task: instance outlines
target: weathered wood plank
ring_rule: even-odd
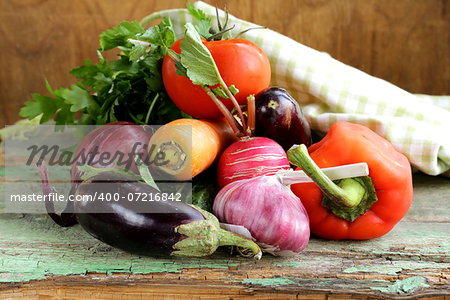
[[[223,251],[204,259],[183,259],[140,257],[107,246],[92,238],[78,226],[71,228],[59,228],[45,215],[24,215],[0,214],[0,298],[17,298],[42,299],[39,297],[70,299],[127,299],[137,295],[141,297],[154,297],[163,296],[184,299],[223,299],[220,294],[225,293],[236,299],[255,295],[257,299],[340,299],[376,297],[391,298],[432,297],[443,300],[444,295],[450,295],[450,190],[449,179],[416,174],[414,178],[415,198],[411,210],[402,222],[389,234],[381,238],[368,241],[330,241],[313,238],[304,253],[292,258],[274,258],[267,255],[259,262],[232,256]],[[0,183],[0,194],[4,185]]]
[[[184,259],[140,257],[107,246],[92,238],[78,226],[70,228],[59,228],[44,215],[0,215],[0,297],[17,297],[21,293],[27,295],[34,292],[41,295],[56,295],[48,291],[56,290],[62,295],[71,295],[75,289],[82,286],[85,293],[76,295],[80,299],[94,297],[103,286],[108,286],[108,293],[113,293],[112,287],[117,288],[124,296],[146,290],[142,295],[152,292],[182,297],[182,293],[176,286],[188,286],[194,292],[184,295],[184,299],[214,297],[225,290],[236,298],[243,296],[258,295],[263,299],[272,299],[277,295],[284,299],[313,295],[311,299],[322,299],[320,295],[342,292],[347,300],[350,294],[366,300],[367,295],[400,298],[408,297],[449,295],[450,285],[450,220],[445,211],[448,207],[448,179],[415,175],[415,202],[408,216],[389,234],[381,238],[368,241],[330,241],[313,238],[304,253],[291,258],[277,258],[266,256],[258,262],[233,256],[223,251],[205,259]],[[441,206],[436,212],[437,221],[433,222],[428,204],[431,197],[434,207]]]

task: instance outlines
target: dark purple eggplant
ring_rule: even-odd
[[[303,114],[300,106],[285,89],[277,87],[271,87],[259,92],[255,97],[256,112],[255,135],[271,138],[277,142],[287,151],[293,144],[304,144],[308,147],[311,143],[311,131],[310,126]]]
[[[252,241],[220,228],[219,222],[215,216],[194,206],[182,202],[170,201],[128,201],[128,194],[135,197],[139,194],[156,195],[159,191],[144,183],[121,174],[111,173],[100,173],[81,183],[75,193],[75,197],[86,196],[91,197],[90,201],[74,201],[74,211],[78,222],[89,234],[111,246],[134,253],[147,255],[162,254],[169,254],[175,256],[202,257],[214,253],[219,246],[236,246],[250,250],[259,259],[261,255],[261,249]],[[99,195],[108,195],[121,195],[116,201],[106,201],[103,196],[101,201]],[[48,183],[43,181],[43,188],[44,192],[53,190]]]

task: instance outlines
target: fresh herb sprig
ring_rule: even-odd
[[[124,22],[100,35],[100,47],[97,51],[98,64],[86,59],[82,66],[72,69],[69,73],[78,80],[68,88],[53,89],[46,81],[47,92],[51,95],[32,94],[33,101],[27,101],[19,114],[28,119],[40,118],[40,124],[53,119],[57,125],[87,124],[100,125],[117,121],[130,121],[140,124],[164,124],[178,118],[190,117],[177,108],[167,95],[163,84],[161,67],[164,56],[168,54],[174,59],[178,74],[186,76],[196,84],[201,85],[210,96],[220,106],[224,106],[216,97],[228,98],[235,102],[234,95],[240,91],[233,85],[227,87],[221,78],[211,54],[202,43],[200,39],[215,40],[224,38],[223,34],[231,29],[218,23],[219,33],[212,28],[211,19],[202,11],[187,3],[187,11],[196,21],[186,25],[186,37],[181,44],[182,53],[179,54],[170,49],[176,38],[170,18],[166,18],[160,23],[147,29],[137,22]],[[118,48],[121,52],[115,60],[104,59],[103,52]],[[197,55],[206,55],[207,64],[202,68],[198,68],[204,61]],[[245,124],[241,109],[237,104],[237,112]]]
[[[73,77],[80,80],[68,88],[52,89],[48,81],[46,85],[50,96],[35,94],[31,95],[34,101],[25,102],[25,106],[20,110],[20,116],[30,119],[41,116],[41,124],[53,118],[57,125],[76,124],[102,124],[118,121],[130,121],[140,124],[163,124],[175,119],[188,116],[179,110],[173,103],[166,94],[162,80],[161,69],[162,61],[168,49],[175,40],[175,36],[170,19],[166,18],[158,25],[151,27],[146,30],[137,22],[124,22],[100,35],[100,49],[97,51],[99,62],[95,63],[89,60],[84,61],[83,65],[70,71]],[[112,49],[121,49],[120,55],[114,60],[106,60],[101,53]],[[150,46],[132,43],[132,39],[150,42]]]

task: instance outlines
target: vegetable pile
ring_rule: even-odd
[[[235,246],[240,254],[260,258],[261,251],[280,256],[296,254],[306,249],[311,234],[328,239],[369,239],[385,235],[406,213],[412,201],[411,170],[407,159],[385,140],[364,126],[338,121],[321,140],[312,144],[312,130],[297,101],[283,87],[270,87],[271,69],[269,60],[261,49],[252,42],[231,36],[228,24],[213,26],[211,19],[188,3],[187,5],[196,22],[186,24],[183,36],[176,37],[169,18],[146,30],[138,22],[124,22],[100,35],[99,63],[87,62],[70,72],[80,80],[69,88],[54,90],[46,83],[51,96],[33,95],[34,101],[26,103],[19,114],[30,119],[39,117],[42,123],[53,119],[56,124],[93,124],[102,125],[84,138],[77,151],[95,149],[102,153],[120,150],[135,155],[136,161],[125,169],[117,164],[102,166],[91,164],[72,166],[72,195],[92,195],[100,191],[119,194],[142,193],[159,197],[164,193],[153,179],[156,174],[172,181],[192,181],[192,204],[169,201],[143,202],[120,199],[110,202],[69,203],[65,211],[58,216],[51,202],[46,202],[47,211],[54,221],[63,227],[78,223],[89,233],[103,242],[125,250],[142,254],[165,253],[176,256],[208,256],[220,246]],[[40,167],[44,194],[52,193],[45,164]],[[118,60],[109,61],[103,58],[102,52],[119,48]],[[145,158],[153,161],[159,157],[167,158],[164,164],[144,164]],[[163,125],[154,132],[146,132],[144,124]]]

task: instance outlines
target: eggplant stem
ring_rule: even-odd
[[[253,257],[259,260],[262,256],[262,252],[258,245],[254,242],[237,234],[227,231],[221,228],[218,232],[219,246],[236,246],[240,248],[248,250],[246,251],[241,249],[242,253],[246,253],[246,256],[250,256],[247,252],[251,251]]]
[[[252,252],[254,257],[258,259],[262,256],[262,252],[259,246],[251,240],[237,234],[222,229],[218,220],[213,214],[191,205],[194,208],[200,212],[205,219],[180,225],[174,231],[185,236],[185,237],[174,245],[172,255],[174,256],[187,257],[185,256],[196,257],[206,256],[215,252],[219,246],[234,246],[246,249]]]

